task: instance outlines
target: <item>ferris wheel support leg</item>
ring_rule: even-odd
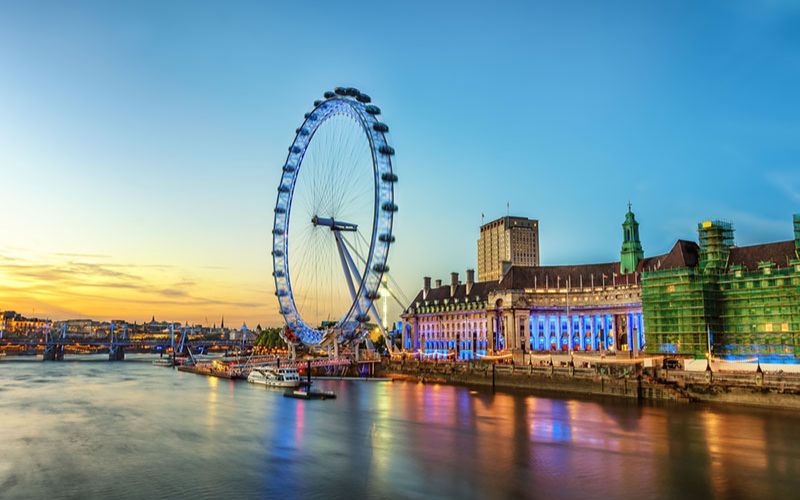
[[[339,231],[334,231],[334,234],[338,251],[350,294],[353,301],[356,302],[356,291],[347,261],[350,257],[346,249]]]
[[[386,342],[387,348],[390,353],[394,352],[391,340],[389,337],[388,333],[383,325],[383,318],[378,313],[374,305],[374,302],[370,301],[370,310],[379,326]],[[347,258],[352,271],[356,276],[359,282],[362,280],[352,257],[346,246],[343,245],[345,255]],[[387,287],[383,285],[384,290],[398,302],[402,308],[402,304],[389,292]],[[352,246],[350,246],[363,263],[365,261]],[[342,240],[344,243],[349,244],[346,240]]]
[[[343,253],[350,268],[352,273],[360,284],[361,280],[361,276],[355,263],[343,240],[341,242],[337,239],[337,245],[341,243],[341,248],[340,253]],[[373,301],[370,301],[369,309],[381,330],[384,337],[388,337],[386,332],[383,326],[383,322],[381,317],[378,313]],[[355,294],[353,291],[353,299],[355,302]]]

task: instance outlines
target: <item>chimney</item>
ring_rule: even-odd
[[[451,272],[451,276],[450,295],[451,297],[455,296],[456,290],[459,283],[458,279],[459,275],[459,273],[455,272]]]
[[[423,289],[423,300],[427,299],[427,297],[430,291],[431,287],[431,277],[427,276],[423,278],[424,282]]]
[[[472,269],[467,269],[466,272],[466,295],[469,295],[473,285],[474,285],[474,275],[475,271]]]
[[[435,282],[435,288],[441,288],[442,284],[442,280],[441,279],[437,279]]]

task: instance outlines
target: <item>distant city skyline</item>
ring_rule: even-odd
[[[669,4],[556,2],[444,3],[407,2],[399,6],[354,1],[348,8],[330,9],[327,4],[238,2],[234,4],[59,2],[0,4],[0,180],[0,309],[61,319],[83,317],[145,321],[153,317],[212,324],[224,315],[229,325],[281,325],[271,277],[270,234],[276,190],[287,146],[313,101],[337,85],[355,86],[373,96],[391,124],[398,176],[396,238],[388,263],[407,296],[414,296],[426,275],[447,280],[449,273],[475,267],[481,213],[489,220],[508,214],[540,220],[540,264],[618,261],[628,200],[637,216],[645,255],[668,252],[677,238],[696,240],[696,223],[711,217],[732,221],[738,245],[791,239],[791,215],[800,211],[800,6],[788,1],[668,2]]]

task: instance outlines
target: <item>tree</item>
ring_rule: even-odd
[[[257,335],[255,345],[268,349],[281,349],[286,348],[286,344],[280,336],[280,328],[268,328],[260,331]]]

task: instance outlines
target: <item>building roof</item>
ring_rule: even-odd
[[[479,230],[483,231],[488,228],[494,226],[500,225],[501,222],[506,228],[520,222],[522,226],[527,226],[531,223],[537,223],[538,225],[538,220],[519,216],[503,216],[481,225]]]
[[[677,240],[670,251],[668,253],[656,256],[643,258],[637,265],[637,272],[641,272],[652,271],[662,269],[671,269],[697,266],[699,259],[699,247],[697,243],[686,240]]]
[[[741,247],[731,247],[728,263],[729,266],[742,265],[749,270],[757,270],[760,262],[773,262],[779,267],[786,267],[791,260],[796,258],[794,240],[788,240],[779,242],[760,244]],[[638,272],[689,267],[696,267],[699,262],[700,249],[697,243],[679,239],[668,254],[646,258],[639,262],[637,268]]]
[[[446,299],[457,299],[462,303],[465,299],[469,302],[477,300],[485,300],[490,292],[498,288],[499,284],[496,280],[491,281],[477,282],[472,285],[469,295],[466,292],[466,284],[457,284],[455,296],[451,296],[450,291],[450,285],[446,285],[431,289],[425,299],[423,299],[423,290],[420,290],[412,302],[412,305],[419,302],[439,300],[440,302]]]
[[[431,289],[423,300],[423,289],[419,291],[411,304],[456,298],[460,302],[480,299],[485,300],[489,293],[495,290],[517,290],[536,287],[565,287],[569,281],[572,287],[578,287],[582,280],[584,286],[590,285],[593,275],[595,284],[601,283],[604,275],[608,284],[616,273],[618,282],[625,279],[619,272],[621,264],[617,261],[609,263],[550,266],[512,266],[499,282],[494,280],[474,283],[468,296],[465,284],[458,284],[454,297],[450,293],[450,284]],[[780,267],[787,266],[790,261],[796,258],[794,240],[731,248],[729,265],[741,265],[750,270],[756,270],[760,262],[771,261]],[[686,240],[677,240],[671,250],[667,253],[642,259],[637,266],[637,273],[666,269],[696,267],[699,262],[700,249],[697,243]]]
[[[789,265],[789,261],[797,258],[795,252],[795,244],[794,240],[788,240],[777,242],[760,244],[742,247],[735,247],[731,248],[729,259],[729,265],[742,265],[749,270],[757,270],[760,262],[772,261],[779,267],[785,267]]]
[[[512,266],[499,283],[499,289],[520,289],[538,287],[566,287],[568,282],[575,288],[582,282],[587,287],[593,280],[597,285],[603,282],[603,275],[609,283],[615,274],[619,275],[619,262],[611,262],[607,263],[574,265],[529,267],[525,266]]]

